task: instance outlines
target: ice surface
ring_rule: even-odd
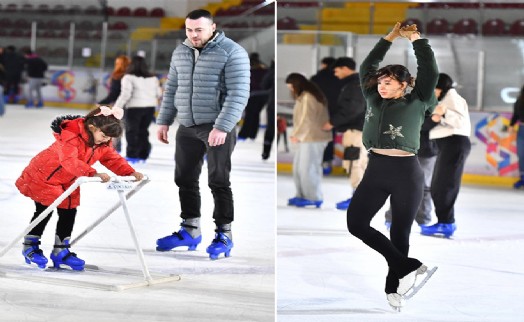
[[[348,233],[346,226],[346,212],[334,209],[336,202],[347,199],[351,192],[348,180],[342,177],[325,177],[323,181],[324,202],[322,209],[287,207],[287,198],[293,197],[295,192],[292,177],[279,174],[277,182],[277,316],[278,322],[337,321],[452,321],[456,322],[501,321],[524,321],[524,313],[520,307],[524,288],[524,211],[524,192],[501,188],[492,188],[469,186],[462,186],[456,205],[457,230],[452,239],[420,236],[420,228],[415,224],[412,229],[410,254],[424,262],[429,267],[438,265],[438,270],[423,288],[406,304],[401,313],[394,312],[387,303],[384,288],[387,266],[382,256],[369,248],[358,239]],[[372,220],[372,226],[385,235],[384,208]]]
[[[144,165],[137,165],[136,169],[148,175],[152,180],[128,201],[129,209],[149,270],[154,278],[179,274],[181,280],[118,292],[105,291],[77,286],[64,286],[11,278],[0,278],[0,321],[275,321],[275,155],[266,162],[261,160],[263,130],[256,141],[239,142],[233,155],[231,179],[235,202],[235,219],[232,228],[235,245],[230,258],[211,261],[205,251],[214,235],[212,194],[207,186],[207,171],[204,165],[201,180],[203,241],[194,253],[183,249],[161,253],[155,251],[156,239],[178,230],[180,220],[179,215],[178,190],[173,180],[174,168],[173,154],[176,128],[169,129],[171,144],[165,146],[156,140],[156,124],[150,127],[153,148],[150,160]],[[3,248],[27,227],[34,211],[34,203],[17,192],[14,182],[31,157],[49,145],[54,139],[49,124],[56,116],[66,114],[86,114],[85,110],[53,108],[29,109],[8,104],[6,113],[0,120],[0,247]],[[123,211],[119,209],[71,248],[87,263],[113,272],[65,272],[41,271],[25,264],[18,244],[0,259],[0,270],[12,274],[68,279],[108,285],[143,281],[140,264]],[[72,238],[102,215],[119,200],[116,190],[108,190],[102,183],[87,183],[82,186],[82,197]],[[41,246],[47,256],[52,249],[56,219],[55,213],[45,231]],[[104,170],[99,164],[96,169]]]

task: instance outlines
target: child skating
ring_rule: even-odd
[[[143,174],[135,171],[127,162],[113,147],[111,143],[112,139],[120,137],[123,131],[121,120],[124,113],[122,109],[114,109],[104,106],[100,106],[88,113],[85,117],[69,115],[58,117],[52,122],[51,126],[56,141],[33,158],[17,180],[16,185],[20,192],[34,201],[36,206],[36,210],[31,221],[35,219],[81,176],[94,177],[100,177],[102,182],[110,181],[110,177],[107,173],[99,172],[92,167],[97,161],[117,175],[122,176],[134,176],[137,181],[142,180]],[[55,268],[65,265],[75,270],[83,270],[85,262],[74,253],[69,251],[71,234],[73,229],[78,206],[80,202],[80,188],[76,188],[62,203],[57,206],[58,219],[55,236],[55,244],[50,256]],[[32,229],[24,239],[22,253],[27,264],[35,263],[39,268],[45,268],[48,260],[39,246],[41,237],[53,212]]]

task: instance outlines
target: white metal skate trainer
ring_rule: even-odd
[[[412,297],[423,287],[430,277],[434,274],[438,267],[434,267],[430,269],[425,265],[421,265],[418,269],[410,273],[401,279],[399,281],[399,285],[397,289],[397,293],[401,295],[406,300]]]
[[[404,306],[404,300],[402,296],[400,294],[396,293],[391,293],[387,294],[387,299],[389,304],[395,311],[400,312],[402,307]]]

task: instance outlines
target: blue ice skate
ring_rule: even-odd
[[[351,198],[348,199],[343,201],[342,201],[336,204],[336,208],[340,210],[347,210],[351,202]]]
[[[322,200],[314,200],[304,199],[300,199],[295,202],[295,206],[301,208],[308,206],[314,206],[319,209],[323,202]]]
[[[201,243],[202,237],[200,234],[197,238],[193,238],[183,227],[177,232],[175,232],[171,235],[161,238],[157,240],[157,245],[156,250],[161,252],[170,250],[176,247],[188,246],[188,250],[192,251],[196,250],[196,247]]]
[[[299,201],[304,199],[299,197],[294,197],[289,199],[288,200],[288,205],[293,206],[295,206],[298,201],[299,203]]]
[[[513,184],[514,189],[519,189],[524,187],[524,175],[520,177],[520,181],[519,179],[518,181],[514,183],[514,186]]]
[[[125,157],[126,161],[131,164],[135,164],[144,163],[147,161],[145,159],[129,157]]]
[[[30,247],[24,249],[22,252],[23,255],[27,264],[35,263],[38,267],[42,269],[46,268],[46,264],[48,263],[48,259],[44,256],[42,251],[39,247],[40,243],[40,238],[36,237],[25,237],[23,245]]]
[[[232,240],[223,232],[219,231],[216,235],[211,244],[207,247],[206,252],[210,255],[210,259],[214,260],[218,258],[221,253],[224,253],[225,257],[229,257],[232,249],[234,245]]]
[[[420,226],[421,228],[421,234],[427,236],[442,235],[447,238],[450,238],[454,233],[456,229],[457,228],[455,223],[436,223],[436,224],[428,226]]]
[[[65,265],[76,271],[83,270],[85,265],[85,261],[77,257],[76,253],[70,252],[69,250],[70,246],[69,242],[69,238],[65,238],[64,241],[59,244],[58,243],[54,245],[55,249],[60,249],[65,248],[56,254],[54,250],[51,254],[50,257],[53,262],[53,266],[58,269],[61,265]]]

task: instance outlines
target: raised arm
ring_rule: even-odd
[[[369,88],[365,86],[369,79],[369,78],[373,76],[378,69],[379,65],[383,60],[392,43],[396,38],[401,37],[400,32],[400,24],[401,23],[397,22],[389,34],[384,37],[380,39],[373,49],[369,52],[368,56],[364,59],[360,66],[359,73],[360,81],[362,90],[365,96],[367,96],[377,92],[377,88],[376,86]]]
[[[417,61],[417,73],[415,86],[412,92],[416,94],[423,101],[429,102],[434,97],[434,90],[438,80],[439,73],[434,54],[430,45],[429,44],[428,39],[423,39],[418,35],[415,34],[412,38],[413,47]]]

